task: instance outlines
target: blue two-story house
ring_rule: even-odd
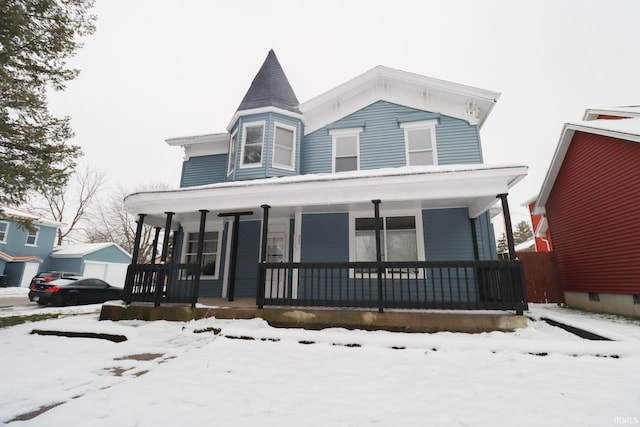
[[[0,206],[0,279],[5,286],[18,286],[27,287],[32,279],[46,262],[54,246],[57,230],[61,224],[22,210],[6,206]],[[23,225],[23,221],[31,221],[32,227],[28,228]]]
[[[144,224],[165,230],[165,239],[159,265],[132,265],[125,289],[126,301],[176,301],[196,303],[198,296],[256,298],[257,305],[338,306],[428,308],[506,308],[520,310],[525,306],[520,266],[513,258],[513,242],[510,236],[512,261],[498,261],[489,209],[501,200],[508,220],[507,193],[528,171],[524,165],[484,165],[479,131],[499,97],[498,93],[380,66],[304,103],[299,102],[274,52],[270,52],[224,133],[168,139],[167,144],[182,147],[185,153],[179,189],[138,192],[126,197],[126,208],[139,216],[138,237]]]

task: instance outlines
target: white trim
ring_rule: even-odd
[[[415,218],[415,224],[417,253],[418,261],[425,261],[426,257],[424,233],[423,226],[422,213],[422,209],[385,209],[381,204],[380,211],[380,216],[383,220],[389,217],[412,216]],[[356,258],[355,235],[355,222],[356,218],[374,218],[373,205],[370,210],[353,210],[349,211],[349,262],[357,262]],[[353,278],[353,271],[350,272],[351,276]],[[385,248],[385,254],[388,253]]]
[[[218,280],[220,276],[221,251],[224,227],[220,228],[217,222],[214,226],[207,225],[205,228],[205,232],[218,232],[216,255],[216,266],[214,275],[201,275],[200,280]],[[183,244],[183,248],[181,258],[182,263],[186,263],[188,250],[189,234],[199,234],[199,230],[192,231],[189,229],[184,229]]]
[[[410,107],[424,111],[436,112],[463,120],[481,127],[492,110],[500,95],[499,93],[450,82],[381,66],[378,66],[300,105],[299,109],[305,116],[305,135],[315,131],[371,104],[380,100]]]
[[[439,121],[435,120],[427,120],[401,123],[400,127],[404,129],[406,164],[408,166],[412,166],[410,163],[410,152],[431,152],[433,161],[432,165],[438,165],[437,145],[436,132],[436,127]],[[408,132],[414,130],[422,130],[424,129],[429,130],[431,135],[431,142],[432,148],[429,150],[416,150],[410,151],[409,146],[409,137]]]
[[[265,119],[260,121],[256,121],[243,123],[242,130],[241,156],[240,158],[239,169],[261,168],[263,164],[266,151],[266,146],[265,142],[267,131],[266,123]],[[245,147],[246,143],[247,131],[246,131],[248,127],[256,127],[258,126],[261,125],[263,129],[262,132],[262,137],[261,158],[260,163],[255,163],[245,164],[244,161]]]
[[[222,287],[222,291],[221,298],[227,298],[229,276],[230,264],[230,258],[232,242],[232,231],[231,222],[228,221],[223,224],[223,231],[226,223],[227,234],[227,238],[225,254],[225,264],[223,282]]]
[[[500,165],[467,164],[459,165],[402,167],[348,172],[336,174],[312,174],[228,182],[170,190],[154,190],[130,194],[125,199],[125,206],[130,213],[146,213],[145,224],[163,226],[166,211],[175,212],[176,221],[194,217],[200,208],[216,212],[255,209],[263,204],[268,204],[274,209],[281,209],[293,212],[298,209],[304,212],[325,211],[332,206],[339,205],[370,204],[371,199],[380,199],[385,203],[412,203],[424,209],[447,207],[469,207],[469,218],[476,217],[495,204],[497,194],[508,193],[510,189],[527,175],[527,167],[520,165]]]
[[[227,131],[231,131],[239,118],[245,116],[267,113],[275,113],[303,121],[304,123],[304,117],[302,114],[279,108],[277,107],[270,106],[240,111],[236,112],[227,126]]]
[[[295,212],[294,221],[293,253],[293,262],[301,262],[301,247],[302,225],[302,214],[299,210]],[[298,275],[294,273],[292,284],[292,298],[296,299],[298,296]]]
[[[5,220],[0,220],[0,224],[6,224],[6,228],[4,232],[4,237],[1,241],[0,239],[0,243],[4,244],[7,243],[7,240],[9,232],[10,226],[10,222]]]
[[[228,150],[228,154],[227,177],[228,177],[235,173],[236,167],[236,162],[238,151],[238,139],[237,137],[238,133],[237,129],[230,135],[229,139]],[[232,142],[235,145],[233,158],[232,159],[231,152]],[[233,170],[230,169],[233,164]],[[233,142],[234,136],[235,138],[235,142]]]
[[[601,119],[588,121],[584,121],[579,123],[565,123],[563,128],[551,162],[542,185],[533,213],[538,214],[543,213],[547,202],[572,141],[576,131],[623,140],[635,142],[640,142],[640,118],[631,118],[627,119],[611,120]]]
[[[360,171],[360,161],[361,157],[360,152],[360,135],[363,131],[363,127],[353,127],[355,128],[333,129],[328,132],[332,137],[332,173],[336,173],[336,138],[348,136],[356,136],[356,159],[357,163],[356,167],[356,171]],[[348,171],[341,171],[344,172],[350,172]]]
[[[295,171],[296,161],[296,154],[297,128],[293,126],[280,122],[274,120],[271,156],[272,160],[272,167],[274,168],[292,171]],[[292,140],[291,165],[277,164],[275,161],[276,139],[276,130],[278,127],[283,129],[293,131]]]
[[[27,230],[27,236],[25,240],[25,246],[32,247],[37,247],[40,230],[39,227],[35,227],[35,236],[34,243],[28,243],[29,239],[29,238],[32,234],[31,235],[31,231]]]

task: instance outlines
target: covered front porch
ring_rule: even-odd
[[[492,255],[493,235],[489,230],[487,210],[498,200],[502,205],[506,221],[510,222],[507,198],[508,190],[527,173],[523,166],[464,165],[448,167],[415,167],[222,183],[199,187],[137,193],[127,197],[127,209],[138,214],[137,252],[144,223],[155,226],[157,240],[164,229],[164,239],[158,263],[130,265],[124,295],[126,303],[145,302],[158,306],[169,303],[194,305],[207,294],[202,288],[217,289],[210,295],[232,301],[238,296],[251,298],[258,310],[268,307],[320,307],[373,309],[381,313],[388,309],[511,310],[521,313],[527,306],[520,264],[515,258],[511,225],[507,224],[510,260],[498,260]]]

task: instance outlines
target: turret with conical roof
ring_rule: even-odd
[[[250,87],[237,110],[240,111],[266,107],[275,107],[298,113],[300,112],[298,109],[299,102],[280,64],[274,51],[270,50],[262,66],[255,77]]]
[[[265,60],[250,86],[227,129],[230,133],[228,170],[227,179],[231,181],[291,175],[297,174],[299,167],[299,147],[303,129],[302,114],[298,108],[299,102],[273,50],[270,50]]]

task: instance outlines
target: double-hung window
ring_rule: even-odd
[[[243,127],[243,135],[241,167],[258,167],[262,165],[264,138],[265,122],[257,122],[255,123],[246,123]]]
[[[274,167],[294,170],[295,152],[295,128],[277,123],[276,122],[274,132],[274,139],[273,158],[272,162]]]
[[[218,275],[218,263],[219,237],[219,232],[217,231],[204,232],[203,257],[201,267],[201,276],[214,276],[215,279]],[[197,263],[197,256],[199,233],[188,233],[186,249],[186,263]]]
[[[5,221],[0,221],[0,243],[6,243],[9,229],[9,223]]]
[[[333,172],[338,172],[359,170],[360,159],[359,158],[359,136],[363,128],[350,128],[348,129],[335,129],[330,131],[333,142]]]
[[[232,175],[235,169],[236,156],[237,146],[237,131],[231,135],[230,140],[229,152],[228,175]]]
[[[404,129],[405,136],[406,158],[406,163],[408,166],[423,165],[437,165],[436,135],[435,128],[438,120],[427,120],[423,121],[402,123],[400,126]]]
[[[34,230],[28,230],[27,234],[26,243],[24,243],[28,246],[36,246],[39,233],[39,229],[35,228]]]

